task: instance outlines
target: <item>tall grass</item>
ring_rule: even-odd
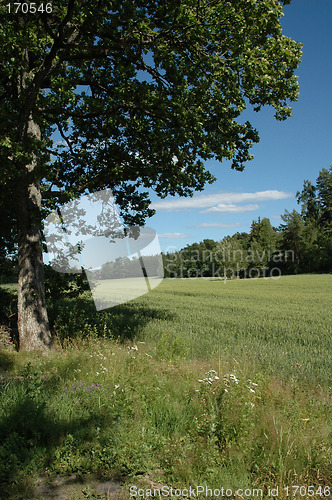
[[[51,312],[55,331],[58,335],[58,349],[44,358],[32,353],[1,352],[0,461],[0,486],[4,498],[32,498],[37,477],[74,474],[84,477],[115,477],[123,480],[122,499],[129,499],[129,485],[147,487],[205,485],[210,488],[262,488],[266,499],[268,487],[279,486],[282,498],[283,487],[294,484],[328,486],[331,455],[329,443],[331,409],[329,395],[328,350],[330,346],[328,301],[331,276],[300,276],[265,281],[260,280],[229,282],[197,280],[167,280],[151,293],[131,303],[100,313],[94,313],[91,300],[84,296],[76,302],[63,301]],[[75,498],[86,498],[88,494],[78,493]]]
[[[135,335],[143,339],[156,344],[156,355],[162,357],[177,355],[181,359],[225,359],[254,366],[268,373],[288,379],[304,380],[309,384],[315,385],[319,382],[326,386],[331,380],[331,356],[332,310],[331,305],[332,275],[302,275],[300,276],[286,276],[279,279],[241,280],[228,281],[208,279],[165,280],[157,289],[125,306],[119,306],[126,310],[125,315],[130,326],[135,321]],[[116,325],[110,324],[110,330],[113,335],[122,335],[127,330],[118,330]]]

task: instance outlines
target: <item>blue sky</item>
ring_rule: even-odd
[[[260,135],[260,142],[251,149],[255,159],[248,163],[244,172],[231,171],[229,160],[221,163],[210,161],[205,164],[217,178],[217,182],[190,198],[171,197],[161,200],[152,196],[153,206],[158,212],[146,222],[158,232],[162,251],[173,251],[193,242],[199,242],[206,238],[211,238],[217,241],[236,232],[249,231],[252,220],[261,217],[268,217],[273,225],[278,226],[281,222],[280,216],[286,210],[299,209],[295,196],[296,192],[301,189],[305,178],[315,182],[321,169],[329,167],[332,163],[331,148],[332,142],[331,138],[332,102],[331,98],[332,80],[331,28],[332,12],[332,0],[293,0],[292,4],[284,7],[285,15],[282,20],[283,34],[303,43],[303,59],[296,73],[299,77],[300,93],[298,102],[292,104],[294,116],[282,122],[275,121],[273,108],[262,109],[259,113],[246,110],[244,120],[249,119]]]

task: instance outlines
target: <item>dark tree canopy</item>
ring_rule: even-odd
[[[123,206],[130,204],[146,216],[147,203],[143,195],[137,195],[137,186],[153,187],[160,195],[175,194],[184,195],[213,179],[204,169],[203,161],[212,157],[233,159],[232,168],[241,169],[250,157],[249,149],[259,136],[250,124],[236,120],[249,102],[257,110],[267,103],[275,107],[277,118],[282,119],[291,114],[286,99],[295,100],[298,92],[297,80],[293,73],[299,62],[300,44],[282,35],[279,19],[282,14],[282,4],[276,0],[252,1],[190,1],[180,2],[114,1],[84,2],[58,0],[54,4],[52,13],[20,14],[6,13],[6,6],[2,6],[3,27],[0,32],[1,52],[1,114],[2,152],[6,158],[5,174],[6,182],[15,181],[17,169],[12,173],[12,163],[27,164],[32,151],[38,151],[38,172],[34,173],[38,180],[43,179],[44,190],[50,185],[66,193],[63,198],[109,186],[118,194],[118,201]],[[30,138],[23,149],[21,142],[30,115],[40,128],[40,137]],[[57,128],[68,148],[53,142],[50,134]]]
[[[174,195],[189,195],[215,179],[203,166],[209,158],[232,160],[232,169],[243,170],[245,162],[251,159],[250,148],[259,139],[258,133],[249,122],[242,123],[240,115],[249,104],[257,111],[268,104],[275,108],[276,118],[282,120],[292,114],[288,102],[298,98],[298,83],[294,72],[300,61],[301,45],[282,34],[280,21],[286,1],[270,0],[187,0],[183,1],[103,0],[92,1],[58,0],[52,4],[52,12],[16,12],[12,1],[10,14],[7,5],[1,4],[0,53],[0,155],[1,161],[0,198],[2,209],[3,246],[10,242],[15,220],[21,253],[19,267],[35,260],[26,270],[26,288],[41,258],[32,257],[32,240],[37,247],[41,232],[40,220],[47,210],[82,194],[110,187],[113,191],[126,223],[142,223],[150,214],[148,188],[155,190],[159,196]]]

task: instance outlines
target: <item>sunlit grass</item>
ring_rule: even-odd
[[[245,363],[282,378],[304,380],[309,384],[321,383],[324,385],[330,383],[332,377],[331,368],[332,310],[331,306],[332,286],[332,275],[308,276],[288,276],[275,280],[271,279],[226,281],[206,279],[166,280],[156,289],[132,303],[131,307],[138,310],[146,305],[164,313],[164,317],[153,318],[140,332],[142,338],[156,343],[159,354],[178,354],[180,358],[195,359],[214,359],[218,357],[240,363]]]
[[[293,276],[276,280],[218,281],[204,280],[166,280],[152,292],[129,303],[96,313],[89,293],[79,300],[65,299],[51,310],[57,347],[47,356],[6,351],[1,352],[0,461],[0,480],[4,494],[11,498],[33,498],[34,480],[42,474],[47,476],[77,474],[83,477],[116,477],[124,480],[123,499],[128,499],[128,486],[133,484],[149,487],[153,484],[181,487],[200,484],[213,488],[263,487],[265,496],[268,487],[296,484],[326,486],[329,481],[331,451],[329,447],[331,410],[329,387],[331,376],[329,358],[331,344],[330,299],[331,276]]]

